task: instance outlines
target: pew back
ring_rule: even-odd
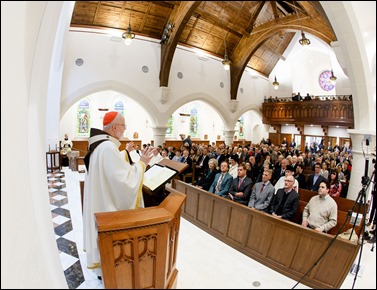
[[[225,243],[257,261],[295,280],[300,280],[309,269],[316,265],[300,282],[310,287],[323,289],[339,288],[347,275],[357,255],[360,246],[355,242],[345,240],[301,226],[292,222],[277,218],[265,213],[231,201],[208,192],[186,183],[174,179],[171,186],[178,191],[186,194],[186,199],[183,209],[182,216],[197,226]]]

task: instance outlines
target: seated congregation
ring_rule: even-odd
[[[197,144],[189,138],[189,143],[185,140],[179,149],[165,144],[157,147],[158,151],[165,158],[188,164],[187,169],[178,176],[181,181],[188,182],[197,187],[229,200],[267,213],[279,218],[300,224],[318,231],[336,234],[335,230],[340,228],[338,221],[340,215],[347,217],[347,212],[353,206],[347,203],[347,209],[339,209],[339,197],[346,198],[351,171],[352,154],[349,148],[343,148],[312,144],[313,150],[298,151],[295,142],[287,143],[284,139],[281,146],[277,146],[264,139],[258,144],[238,144],[225,145],[224,143],[207,145],[203,144]],[[302,200],[304,195],[307,200]]]

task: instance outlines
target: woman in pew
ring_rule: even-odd
[[[195,185],[200,188],[207,191],[209,190],[214,180],[216,175],[218,172],[217,168],[218,164],[216,159],[215,158],[211,158],[208,162],[208,164],[209,168],[205,169],[203,175],[200,180],[197,181]]]
[[[317,231],[326,232],[337,225],[337,210],[338,212],[337,204],[334,200],[329,194],[330,186],[329,182],[327,180],[321,182],[318,189],[318,195],[312,197],[309,201],[305,207],[303,211],[303,218],[302,225],[305,227],[309,227]]]
[[[331,171],[329,178],[330,186],[329,195],[332,197],[339,197],[341,193],[342,189],[342,185],[340,181],[338,179],[338,172],[336,171]]]

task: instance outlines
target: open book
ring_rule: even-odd
[[[145,172],[144,177],[144,181],[143,185],[153,192],[154,191],[166,183],[177,174],[180,173],[166,166],[162,166],[158,164],[155,164],[152,166]]]

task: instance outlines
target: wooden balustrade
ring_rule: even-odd
[[[297,125],[304,124],[316,124],[336,126],[337,125],[347,126],[349,128],[354,128],[354,121],[352,100],[312,100],[310,101],[273,102],[266,102],[262,104],[263,123],[272,125],[289,123]]]
[[[72,139],[73,146],[72,150],[76,150],[80,152],[80,157],[85,157],[88,147],[88,138],[79,139],[73,140]],[[136,145],[139,145],[139,148],[142,149],[142,141],[140,140],[136,140],[122,139],[121,141],[120,139],[121,146],[120,144],[119,149],[120,151],[125,150],[126,144],[132,141],[133,143],[134,141],[134,146],[136,149]]]
[[[173,180],[172,187],[179,191],[186,194],[186,199],[183,209],[182,216],[189,221],[220,240],[255,260],[280,273],[298,281],[307,273],[301,282],[309,287],[322,289],[339,288],[347,275],[358,253],[360,246],[357,242],[350,241],[311,229],[289,221],[280,219],[268,214],[234,202],[178,180]],[[311,271],[307,272],[313,267]]]

